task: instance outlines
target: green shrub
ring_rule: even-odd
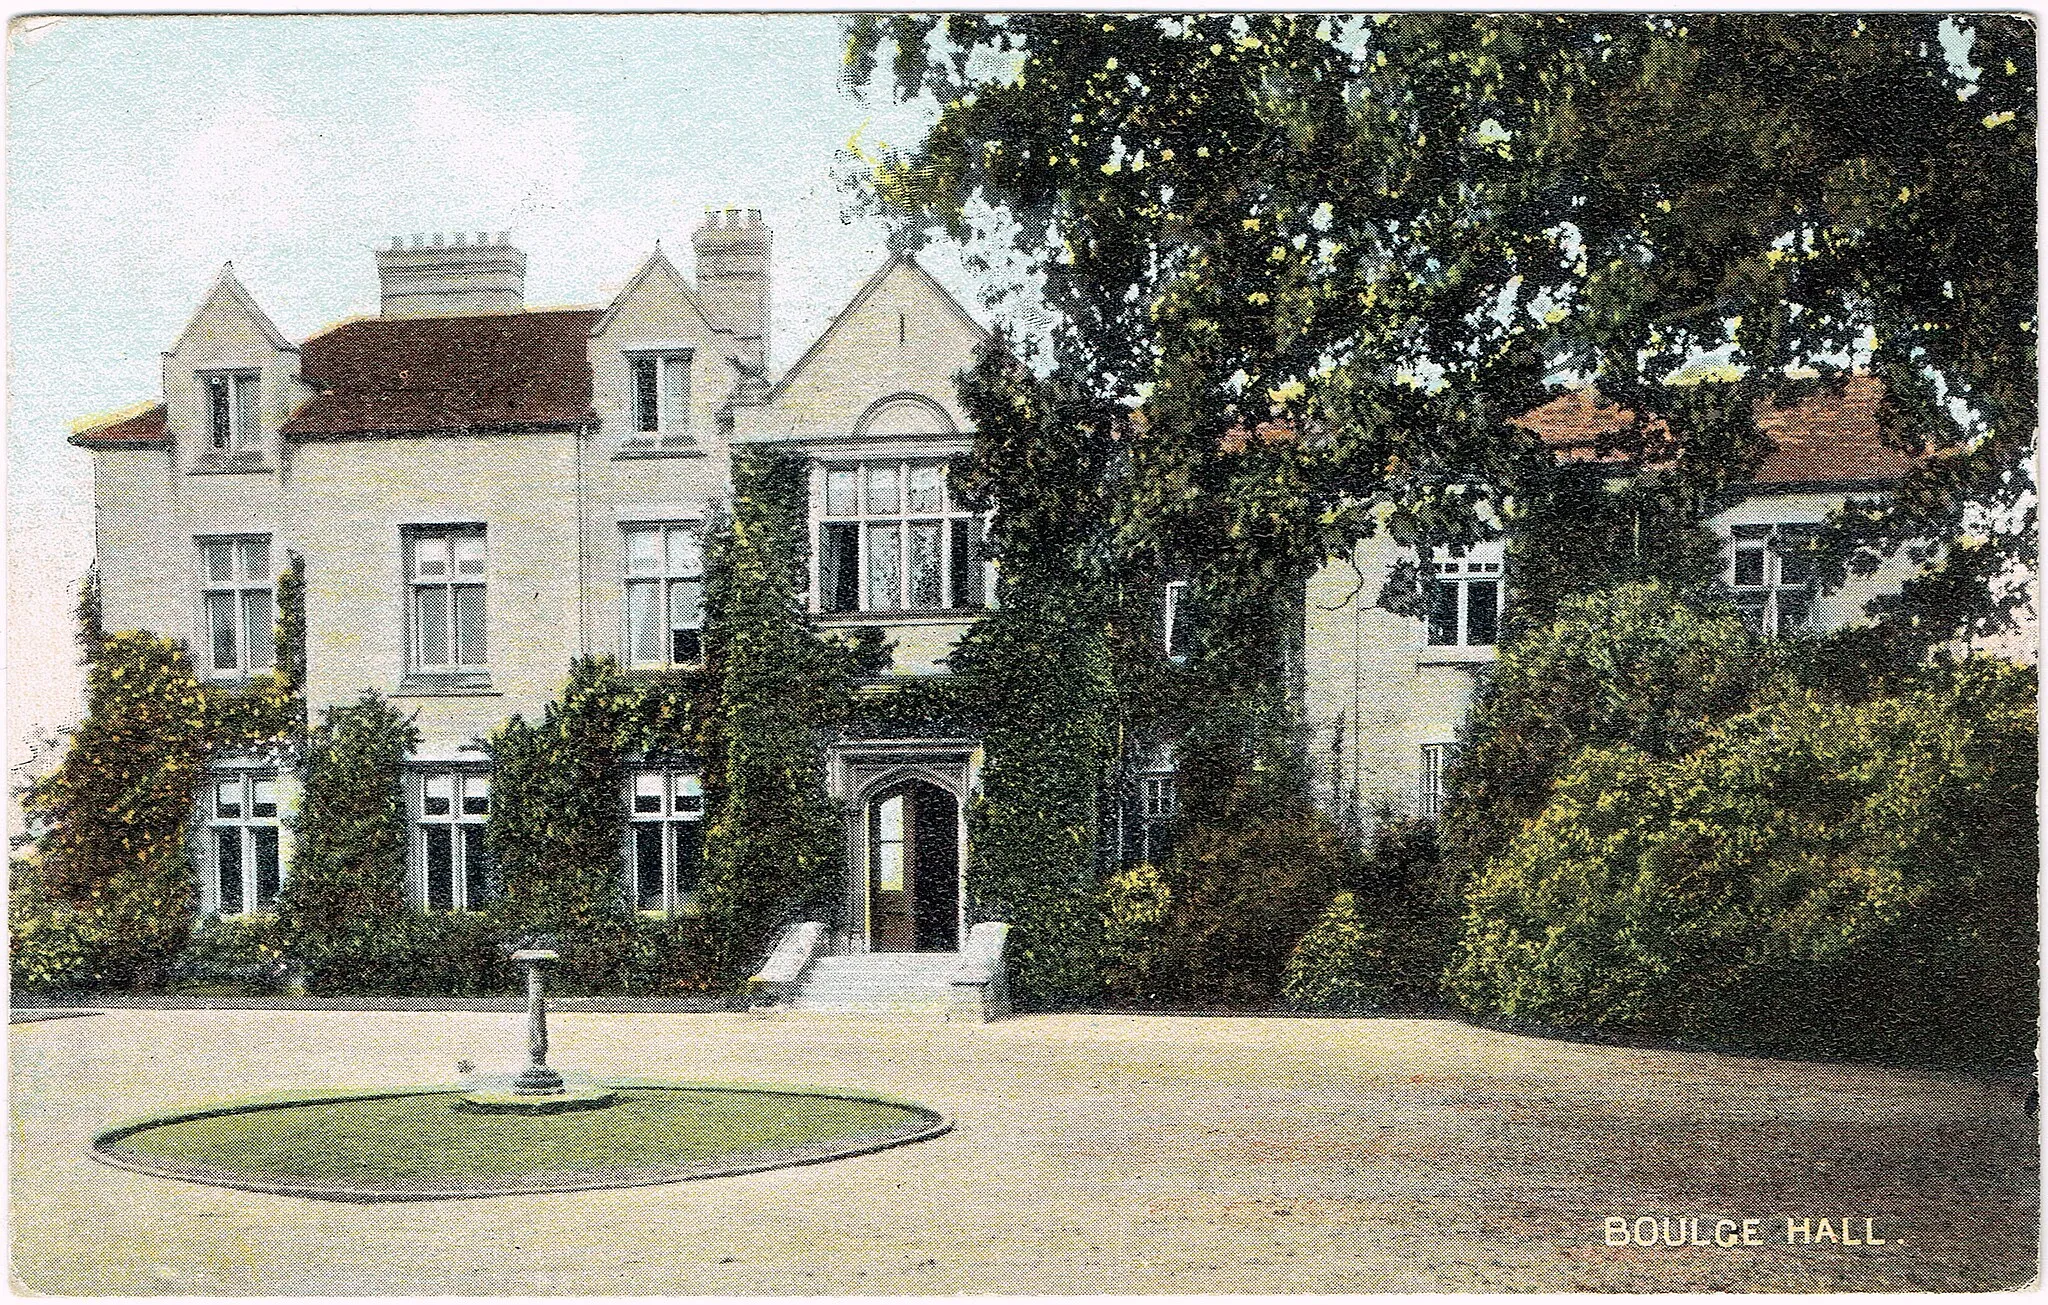
[[[1366,1012],[1430,1009],[1440,1002],[1440,983],[1457,929],[1456,898],[1447,890],[1431,821],[1387,817],[1380,821],[1354,875],[1355,890],[1341,893],[1293,950],[1283,982],[1283,996],[1296,1009]]]
[[[1544,807],[1556,775],[1582,746],[1627,744],[1657,758],[1682,756],[1696,748],[1716,723],[1786,687],[1781,655],[1772,645],[1751,635],[1728,607],[1692,605],[1660,582],[1630,583],[1562,602],[1556,622],[1512,638],[1478,691],[1465,732],[1465,746],[1446,777],[1450,795],[1439,833],[1448,872],[1458,884],[1468,883]]]
[[[1415,929],[1404,925],[1371,925],[1361,916],[1353,893],[1343,891],[1301,939],[1290,956],[1283,980],[1283,994],[1289,1006],[1300,1010],[1371,1013],[1414,1008],[1434,993],[1433,974],[1419,985],[1416,978],[1426,970],[1416,957]]]
[[[210,916],[203,920],[171,967],[170,976],[173,991],[257,995],[283,991],[295,967],[286,959],[275,918],[264,914],[232,917]]]
[[[1158,975],[1160,933],[1169,912],[1172,896],[1160,872],[1149,863],[1122,868],[1107,877],[1100,894],[1103,923],[1102,971],[1105,990],[1116,1001],[1145,1005],[1157,1001],[1160,987]]]
[[[1627,745],[1585,750],[1569,765],[1550,803],[1471,887],[1450,992],[1468,1008],[1562,1027],[1634,1030],[1769,1051],[1959,1062],[2031,1063],[2036,1011],[2036,722],[2033,672],[1981,659],[1927,672],[1915,692],[1854,706],[1832,705],[1808,693],[1758,708],[1709,730],[1693,755],[1664,759]]]
[[[1233,824],[1213,821],[1191,826],[1180,834],[1164,878],[1171,894],[1154,970],[1162,994],[1179,1004],[1266,1008],[1279,1001],[1285,967],[1295,944],[1354,873],[1353,857],[1333,820],[1308,805],[1262,811],[1249,804],[1232,804],[1243,817]]]
[[[309,739],[303,769],[303,792],[293,823],[295,838],[291,866],[276,904],[278,934],[288,955],[311,973],[327,974],[334,968],[322,955],[332,949],[353,956],[370,944],[357,935],[398,927],[413,910],[407,894],[408,823],[402,785],[402,765],[420,738],[411,720],[373,691],[366,691],[354,704],[329,708]]]
[[[103,925],[94,915],[51,897],[43,885],[34,853],[10,860],[9,923],[11,989],[17,995],[86,988],[97,983],[96,961],[103,953],[106,941]]]
[[[826,732],[847,718],[856,676],[873,669],[879,646],[856,647],[823,638],[811,629],[801,601],[805,560],[801,509],[807,472],[799,459],[752,454],[735,457],[733,515],[729,530],[716,538],[707,570],[706,652],[718,692],[704,731],[708,822],[700,896],[709,937],[716,943],[718,972],[734,983],[753,971],[779,926],[804,919],[841,923],[845,853],[842,815],[824,790]]]
[[[484,913],[411,911],[373,926],[332,935],[305,961],[305,984],[309,995],[392,996],[485,996],[523,991],[519,972],[511,964],[501,923]]]

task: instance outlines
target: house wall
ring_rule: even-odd
[[[1420,796],[1423,745],[1455,741],[1481,677],[1495,661],[1493,649],[1427,647],[1424,622],[1378,609],[1375,601],[1389,569],[1404,553],[1383,534],[1360,542],[1353,560],[1333,562],[1315,573],[1307,587],[1303,708],[1317,793],[1333,813],[1357,813],[1369,824],[1378,808],[1404,816],[1416,814]],[[1840,491],[1759,492],[1708,522],[1725,543],[1736,525],[1818,524],[1843,503]],[[1814,629],[1831,630],[1864,622],[1863,604],[1880,593],[1893,592],[1912,571],[1911,564],[1895,557],[1867,577],[1853,577],[1837,592],[1815,597],[1812,619]]]
[[[308,698],[313,709],[354,700],[364,688],[377,688],[406,711],[418,710],[424,753],[442,755],[490,731],[515,711],[533,717],[559,688],[585,637],[577,572],[577,437],[571,432],[307,442],[296,449],[286,541],[305,557],[307,566]],[[487,655],[491,687],[478,693],[425,692],[406,683],[404,527],[481,523],[487,538]]]

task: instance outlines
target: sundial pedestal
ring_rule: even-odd
[[[527,973],[529,1062],[506,1088],[492,1087],[468,1093],[455,1103],[459,1109],[487,1113],[545,1114],[604,1108],[616,1102],[616,1091],[597,1083],[568,1083],[560,1072],[547,1064],[548,1040],[542,966],[559,959],[557,952],[545,950],[524,950],[513,953],[511,961],[524,967]]]

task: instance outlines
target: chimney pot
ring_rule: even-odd
[[[444,247],[444,237],[442,233],[437,232],[432,235],[431,242],[432,246],[436,248]]]
[[[402,249],[404,246],[404,241],[402,235],[392,235],[390,248],[394,249]]]
[[[456,247],[465,247],[467,243],[467,233],[462,231],[458,231],[454,233],[453,242]]]
[[[414,248],[418,248],[422,246],[424,242],[424,238],[422,234],[418,233],[412,233],[410,240],[410,247]]]

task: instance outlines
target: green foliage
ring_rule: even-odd
[[[1103,923],[1102,974],[1105,990],[1114,1000],[1131,1004],[1154,1004],[1159,1000],[1160,978],[1155,972],[1159,958],[1157,943],[1171,905],[1171,893],[1159,871],[1148,863],[1119,868],[1106,877],[1100,892]]]
[[[101,912],[84,911],[52,896],[41,883],[39,859],[32,854],[10,860],[8,927],[12,992],[20,994],[85,988],[99,984],[98,965],[107,948]]]
[[[1684,755],[1697,746],[1715,723],[1785,684],[1778,651],[1749,633],[1730,609],[1689,605],[1662,583],[1627,584],[1565,601],[1553,625],[1526,632],[1503,647],[1492,674],[1481,686],[1466,727],[1464,749],[1447,776],[1451,795],[1439,835],[1454,882],[1468,882],[1543,807],[1555,776],[1581,747],[1627,743],[1659,759]]]
[[[1659,422],[1684,450],[1664,474],[1705,490],[1738,473],[1756,448],[1755,403],[1832,383],[1862,354],[1886,386],[1885,428],[1900,444],[1937,450],[1884,502],[1846,514],[1829,550],[1857,570],[1899,551],[1930,568],[1881,612],[1922,644],[2006,623],[2020,589],[2005,582],[2035,554],[2026,458],[2035,425],[2034,51],[2031,25],[2006,16],[1881,15],[1104,15],[1035,13],[856,18],[848,31],[853,84],[943,105],[921,142],[875,164],[870,197],[900,217],[906,241],[938,232],[1040,294],[1053,319],[1046,350],[1055,380],[1106,404],[1144,402],[1145,423],[1113,460],[1123,542],[1218,567],[1233,583],[1278,584],[1386,525],[1398,542],[1465,543],[1491,496],[1516,492],[1536,461],[1515,422],[1559,375],[1594,382],[1642,419],[1614,442],[1639,451]],[[1709,357],[1730,359],[1732,380],[1703,392],[1680,373]],[[1967,69],[1950,66],[1948,23],[1968,44]],[[1246,438],[1274,419],[1294,427],[1295,439]]]
[[[1281,989],[1288,1005],[1294,1009],[1350,1013],[1381,1013],[1410,1005],[1414,997],[1408,981],[1417,967],[1406,953],[1410,934],[1402,929],[1371,925],[1359,912],[1353,893],[1341,891],[1298,943],[1289,957]]]
[[[1659,756],[1624,743],[1586,749],[1571,763],[1548,804],[1470,888],[1461,951],[1448,985],[1466,1007],[1557,1026],[1635,1030],[1779,1052],[2032,1064],[2036,1012],[2036,699],[2032,670],[1979,659],[1928,672],[1913,692],[1860,705],[1831,705],[1810,694],[1791,695],[1711,727],[1688,754]]]
[[[729,531],[715,540],[707,575],[707,661],[719,687],[704,730],[709,828],[700,898],[721,974],[734,981],[752,972],[777,927],[805,918],[837,923],[842,913],[843,825],[823,787],[825,734],[848,717],[855,678],[871,668],[876,649],[828,641],[812,631],[800,603],[805,555],[802,539],[803,464],[790,458],[741,451],[735,454],[733,516]]]
[[[1335,894],[1353,877],[1353,856],[1335,822],[1305,801],[1280,795],[1274,805],[1256,796],[1263,786],[1250,779],[1226,801],[1217,818],[1189,824],[1178,836],[1164,877],[1171,896],[1152,967],[1160,993],[1174,1004],[1266,1008],[1277,1002],[1290,952]]]
[[[274,916],[249,915],[233,917],[208,917],[202,921],[170,968],[172,990],[223,995],[260,995],[281,992],[292,971]]]
[[[107,637],[92,650],[87,667],[87,714],[57,770],[29,785],[22,796],[26,815],[44,828],[38,847],[36,889],[46,900],[26,910],[29,918],[78,921],[77,937],[95,943],[80,978],[92,986],[147,986],[160,980],[163,968],[183,944],[197,908],[186,838],[188,823],[216,739],[210,725],[212,695],[200,684],[180,644],[132,631]]]
[[[295,551],[287,550],[287,567],[277,578],[275,594],[277,613],[275,625],[276,675],[288,693],[304,698],[307,661],[305,595],[306,571],[304,557]]]
[[[303,770],[304,788],[294,822],[295,840],[291,865],[276,904],[278,934],[290,956],[306,969],[310,991],[354,991],[353,983],[375,981],[364,969],[385,934],[403,927],[412,910],[406,890],[409,830],[401,780],[402,763],[420,740],[413,722],[374,691],[366,691],[355,704],[328,708],[309,740]]]
[[[609,656],[575,660],[560,696],[546,705],[537,726],[516,715],[493,734],[487,745],[495,764],[493,795],[486,835],[498,891],[490,909],[509,938],[551,938],[565,954],[556,976],[561,991],[622,991],[640,965],[637,927],[626,892],[622,851],[626,837],[625,782],[629,757],[694,753],[697,679],[688,675],[651,677],[627,675]]]

